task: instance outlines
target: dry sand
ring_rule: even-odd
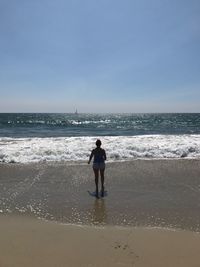
[[[200,234],[187,231],[174,231],[165,229],[124,227],[118,227],[108,226],[106,227],[80,226],[67,225],[43,221],[25,216],[0,216],[0,267],[40,267],[52,267],[61,266],[79,267],[118,266],[127,267],[131,266],[146,267],[200,267]]]

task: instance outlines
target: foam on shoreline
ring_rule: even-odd
[[[157,159],[190,158],[200,158],[200,135],[139,135],[137,136],[109,136],[99,137],[102,139],[103,145],[107,153],[108,161],[113,161],[137,159]],[[41,138],[14,138],[2,137],[0,140],[0,162],[13,163],[26,163],[33,162],[56,161],[80,161],[87,160],[97,137],[63,137]]]

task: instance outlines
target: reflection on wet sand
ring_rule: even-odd
[[[106,207],[105,200],[101,198],[102,199],[95,199],[93,207],[91,214],[91,222],[96,225],[101,224],[106,224],[107,222],[107,218]]]
[[[87,190],[95,185],[91,179],[91,169],[86,165],[68,165],[64,163],[10,164],[0,164],[0,214],[21,214],[60,222],[76,224],[101,225],[145,226],[178,228],[187,230],[200,232],[200,193],[199,189],[200,179],[200,160],[151,160],[147,161],[138,160],[129,162],[107,163],[107,176],[106,181],[109,187],[109,194],[105,194],[104,198],[96,199],[95,193]]]

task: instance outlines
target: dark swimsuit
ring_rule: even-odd
[[[105,169],[104,154],[102,150],[102,153],[97,153],[95,154],[94,152],[94,156],[93,167],[95,169]]]

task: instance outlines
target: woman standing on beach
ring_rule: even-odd
[[[89,158],[88,164],[90,164],[91,161],[94,156],[93,165],[93,169],[95,177],[96,192],[96,196],[98,199],[98,187],[99,173],[100,171],[101,181],[101,195],[103,198],[104,194],[104,176],[105,166],[106,154],[105,150],[101,148],[101,141],[98,139],[96,142],[96,148],[92,150],[91,154]]]

